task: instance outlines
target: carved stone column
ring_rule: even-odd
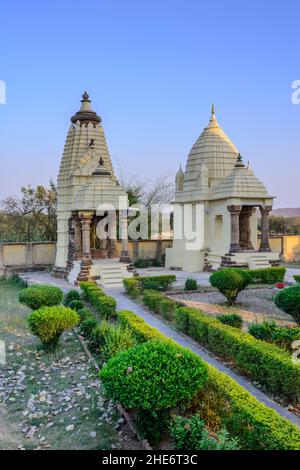
[[[230,252],[235,252],[240,251],[240,238],[239,221],[239,217],[241,210],[241,206],[235,205],[230,205],[232,206],[227,206],[227,208],[231,216],[231,237]]]
[[[120,258],[120,262],[125,263],[131,263],[131,260],[128,249],[128,234],[127,215],[127,211],[121,211],[120,214],[120,225],[121,233],[122,245],[122,249]]]
[[[269,213],[273,207],[269,206],[260,206],[261,218],[261,244],[259,250],[260,251],[271,251],[269,243]]]
[[[87,259],[91,259],[90,238],[90,230],[92,218],[92,216],[90,215],[81,214],[80,217],[82,236],[82,252],[83,258]]]
[[[80,220],[77,216],[74,222],[74,260],[77,260],[81,258],[82,256],[82,244],[81,225]]]

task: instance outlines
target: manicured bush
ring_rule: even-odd
[[[176,324],[178,328],[212,351],[226,360],[234,361],[235,366],[243,373],[258,381],[277,396],[281,396],[292,402],[297,403],[300,397],[300,365],[292,362],[291,355],[275,345],[266,343],[256,339],[249,334],[227,325],[222,324],[217,320],[202,313],[196,309],[182,307],[176,310]]]
[[[80,328],[80,332],[82,336],[88,339],[91,339],[92,337],[93,330],[97,327],[98,323],[94,318],[88,318],[81,323]]]
[[[55,349],[62,333],[66,330],[74,327],[79,321],[79,317],[77,313],[68,307],[60,306],[54,306],[50,307],[42,307],[31,313],[28,319],[29,326],[32,333],[40,339],[45,349],[51,350]]]
[[[300,326],[300,285],[297,284],[286,288],[282,290],[277,293],[274,299],[277,306],[285,312],[291,315]]]
[[[114,298],[106,295],[95,283],[87,281],[89,282],[81,282],[80,286],[83,290],[86,301],[87,299],[91,304],[101,316],[105,319],[111,318],[116,315],[116,302]]]
[[[147,410],[153,412],[173,408],[182,402],[191,400],[197,391],[201,389],[207,379],[207,369],[205,363],[192,352],[175,344],[158,341],[149,341],[144,344],[136,346],[111,358],[101,371],[101,378],[107,395],[115,401],[120,403],[128,409]]]
[[[19,295],[19,301],[34,310],[38,309],[43,306],[53,306],[58,305],[62,302],[63,296],[62,290],[57,287],[48,285],[37,285],[35,286],[29,287],[22,290]]]
[[[280,267],[271,267],[267,268],[263,268],[250,270],[245,270],[243,271],[248,273],[251,279],[251,284],[274,284],[277,282],[283,282],[285,276],[286,268]]]
[[[159,275],[161,276],[156,276],[140,277],[139,279],[143,290],[146,289],[152,290],[165,291],[170,288],[172,284],[176,281],[176,276],[174,275]]]
[[[141,292],[141,287],[140,282],[138,279],[140,278],[124,278],[123,280],[123,284],[126,292],[128,296],[132,298],[136,298],[140,296]]]
[[[211,275],[209,280],[212,286],[217,288],[227,299],[227,300],[230,305],[236,300],[238,293],[247,287],[251,280],[250,276],[244,271],[240,269],[234,268],[225,268],[219,270],[215,272]]]
[[[255,323],[249,326],[248,332],[257,339],[273,343],[289,352],[293,352],[292,343],[297,340],[300,340],[300,328],[296,328],[282,327],[273,322],[265,321],[261,323]]]
[[[198,284],[196,280],[192,278],[187,278],[185,282],[184,290],[187,291],[193,291],[198,289]]]
[[[80,300],[80,294],[77,290],[73,289],[69,291],[68,291],[64,299],[64,304],[65,306],[69,306],[70,303],[75,300]]]
[[[217,318],[221,323],[229,325],[236,328],[241,329],[243,325],[243,320],[241,316],[237,314],[233,313],[231,314],[223,314],[218,316]]]
[[[296,282],[300,283],[300,275],[294,275],[293,277]]]
[[[84,301],[78,300],[73,300],[69,303],[69,307],[78,312],[80,310],[84,308],[85,306],[83,302]]]
[[[300,432],[298,428],[282,417],[275,411],[269,408],[260,402],[233,379],[226,374],[219,371],[211,366],[207,365],[209,373],[208,380],[198,394],[194,402],[199,405],[199,412],[204,415],[205,422],[214,420],[220,430],[221,426],[227,429],[231,435],[239,439],[242,448],[254,450],[300,450]],[[119,312],[123,323],[129,326],[141,343],[155,338],[165,342],[173,342],[163,335],[156,329],[148,325],[140,318],[131,311]],[[191,404],[194,410],[196,405]]]
[[[93,317],[93,316],[89,309],[85,307],[77,311],[78,314],[80,319],[80,323],[88,319],[92,319]]]
[[[175,449],[194,450],[239,450],[238,439],[230,437],[228,432],[224,429],[214,434],[210,433],[205,424],[198,413],[190,417],[176,416],[172,421],[170,429],[170,433],[175,443]]]
[[[149,290],[143,290],[143,301],[146,306],[153,311],[160,314],[165,318],[169,320],[174,318],[175,313],[177,306],[177,302],[173,300],[168,298],[163,294],[157,291]]]

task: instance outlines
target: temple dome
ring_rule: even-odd
[[[197,172],[200,170],[201,164],[205,164],[208,169],[209,185],[213,186],[228,174],[232,169],[236,161],[238,150],[225,133],[218,123],[215,116],[214,106],[212,106],[211,117],[208,125],[203,131],[193,146],[189,154],[186,167],[185,176],[185,181],[194,180],[197,178]]]
[[[267,190],[263,184],[254,174],[252,170],[249,166],[245,166],[240,155],[239,154],[235,165],[231,172],[219,183],[214,187],[211,199],[241,198],[260,199],[269,198]]]

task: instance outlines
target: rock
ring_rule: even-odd
[[[91,437],[94,438],[96,437],[96,432],[95,431],[91,431],[90,434]]]
[[[66,426],[66,431],[73,431],[75,427],[73,424],[69,424],[71,425]]]

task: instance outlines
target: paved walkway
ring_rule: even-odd
[[[179,344],[190,349],[203,359],[208,363],[220,371],[225,373],[246,389],[249,393],[256,397],[259,401],[278,412],[283,417],[295,424],[300,428],[300,418],[293,414],[288,409],[281,406],[276,403],[268,397],[261,391],[252,385],[248,380],[234,372],[221,362],[209,355],[208,351],[201,347],[190,338],[176,331],[167,325],[157,317],[152,314],[148,311],[131,300],[120,290],[112,289],[106,289],[107,294],[113,296],[117,302],[117,310],[128,310],[132,311],[141,317],[150,325],[156,328],[167,337],[171,338]]]

